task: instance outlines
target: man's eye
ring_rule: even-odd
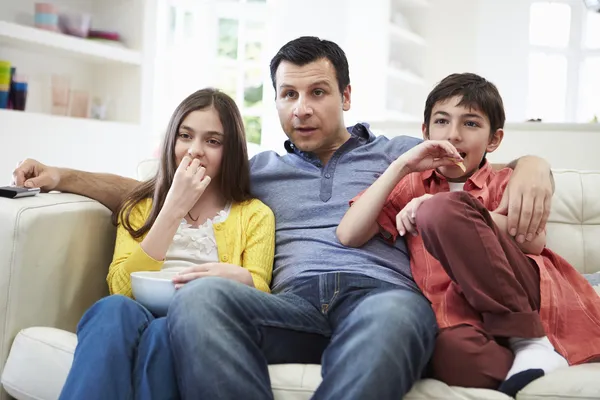
[[[295,93],[294,91],[289,91],[284,94],[284,97],[289,98],[294,98],[296,94]]]
[[[325,92],[321,89],[316,89],[314,92],[315,95],[317,96],[321,96],[325,94]]]

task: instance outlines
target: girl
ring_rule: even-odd
[[[219,90],[203,89],[192,94],[178,106],[171,118],[163,145],[159,169],[155,177],[142,184],[128,196],[115,215],[118,226],[114,255],[107,277],[110,296],[99,301],[86,312],[77,329],[78,342],[72,367],[61,394],[61,399],[174,399],[179,398],[173,368],[165,317],[156,317],[132,298],[130,273],[137,271],[157,271],[175,267],[184,268],[173,279],[177,289],[185,290],[185,282],[209,276],[230,279],[265,292],[269,291],[274,253],[274,215],[267,206],[250,196],[248,158],[242,118],[233,100]]]

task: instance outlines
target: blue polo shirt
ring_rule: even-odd
[[[308,277],[327,273],[342,272],[364,275],[411,289],[418,290],[411,276],[408,251],[404,240],[397,240],[393,246],[376,236],[360,248],[345,247],[337,239],[336,228],[347,210],[351,199],[373,183],[397,157],[419,143],[419,139],[403,136],[390,139],[383,136],[375,137],[366,124],[358,124],[348,129],[351,135],[350,139],[336,151],[328,163],[324,167],[315,155],[298,150],[289,140],[284,144],[288,154],[283,156],[271,151],[260,153],[250,160],[252,193],[274,211],[276,225],[276,244],[272,286],[273,293],[283,291]]]

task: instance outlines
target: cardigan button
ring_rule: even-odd
[[[223,255],[221,258],[221,259],[223,262],[227,262],[229,259],[230,258],[226,255]]]
[[[222,229],[222,225],[216,225],[214,226],[216,230],[221,230]]]

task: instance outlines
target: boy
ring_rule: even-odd
[[[450,385],[496,389],[512,396],[533,380],[558,368],[600,359],[600,299],[584,277],[560,257],[545,248],[545,233],[541,232],[531,242],[518,243],[507,232],[506,216],[495,213],[511,173],[510,168],[496,172],[486,160],[486,154],[497,149],[502,140],[505,117],[502,100],[494,84],[474,74],[453,74],[441,81],[427,98],[423,128],[424,142],[398,158],[372,186],[356,198],[337,229],[338,238],[344,245],[359,247],[378,234],[391,241],[406,234],[413,276],[419,287],[432,303],[440,330],[431,364],[433,377]]]

